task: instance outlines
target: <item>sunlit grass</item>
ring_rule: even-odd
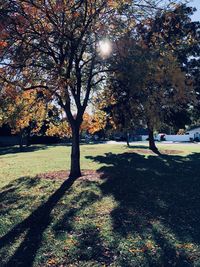
[[[34,146],[26,149],[26,152],[19,152],[18,148],[10,148],[9,154],[4,154],[3,151],[7,150],[3,148],[0,151],[0,179],[1,183],[0,186],[3,186],[11,180],[19,177],[26,176],[34,176],[40,173],[43,173],[51,171],[64,170],[69,170],[70,162],[70,155],[71,147],[64,145],[62,146]],[[92,161],[85,158],[85,156],[90,155],[97,155],[107,153],[111,151],[118,153],[127,149],[123,146],[119,146],[107,145],[99,144],[101,145],[85,145],[81,146],[81,165],[82,169],[98,169],[98,164]]]
[[[8,149],[0,148],[0,186],[3,186],[11,180],[19,177],[26,176],[34,176],[38,174],[51,171],[64,170],[69,170],[70,164],[70,153],[71,147],[64,145],[48,146],[44,146],[38,145],[26,149],[26,152],[19,152],[18,148],[16,147]],[[129,149],[124,145],[112,145],[108,144],[90,145],[81,145],[81,165],[82,169],[90,169],[94,170],[98,169],[100,165],[95,162],[85,158],[90,155],[94,156],[98,155],[102,155],[109,152],[116,153],[121,153],[130,151],[134,151],[138,147],[145,148],[149,148],[146,144],[144,145],[140,143],[138,144],[136,143],[134,148],[134,146]],[[196,152],[200,152],[200,145],[196,145],[166,144],[157,144],[160,150],[164,149],[179,150],[184,151],[179,155],[186,155],[190,153]],[[148,156],[148,151],[144,154]],[[9,151],[9,153],[3,153]],[[143,154],[142,152],[139,153]]]

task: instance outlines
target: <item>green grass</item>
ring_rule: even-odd
[[[51,171],[55,171],[69,169],[70,163],[70,146],[62,145],[64,146],[47,146],[37,145],[26,148],[24,153],[20,153],[18,147],[0,148],[0,176],[1,182],[0,187],[4,186],[12,180],[24,176],[29,176],[33,177],[38,174],[47,172]],[[89,169],[96,170],[103,164],[87,159],[87,156],[91,155],[95,156],[100,155],[111,152],[117,154],[136,149],[145,149],[148,147],[145,145],[141,145],[140,142],[138,146],[137,143],[135,146],[129,149],[123,145],[107,145],[103,144],[95,145],[85,145],[81,146],[81,165],[82,169]],[[182,156],[186,155],[193,152],[200,152],[200,145],[183,145],[179,144],[171,145],[157,144],[162,153],[162,149],[172,149],[179,150],[183,151]]]
[[[70,153],[71,147],[66,145],[60,146],[45,146],[37,145],[25,149],[25,152],[20,153],[18,147],[10,148],[0,148],[0,176],[1,182],[0,186],[4,186],[10,181],[19,177],[26,176],[31,176],[33,177],[38,174],[47,172],[52,171],[64,170],[69,169],[70,163]],[[81,146],[81,165],[82,169],[90,169],[95,170],[99,168],[99,164],[86,158],[86,156],[91,155],[101,155],[108,152],[113,151],[113,153],[119,153],[127,150],[125,146],[107,145],[100,144],[98,145],[94,145],[85,145]]]
[[[182,154],[160,157],[152,155],[136,153],[137,149],[142,149],[140,144],[129,149],[122,145],[86,145],[81,147],[82,155],[82,169],[96,169],[101,175],[101,179],[69,181],[57,180],[48,180],[41,177],[35,178],[36,174],[69,168],[69,158],[70,148],[65,146],[35,146],[22,153],[18,153],[16,148],[0,149],[0,179],[1,183],[0,196],[0,266],[14,267],[45,266],[120,266],[128,267],[137,266],[200,266],[200,174],[199,170],[200,154],[200,145],[160,145],[160,150],[165,149],[182,150]]]

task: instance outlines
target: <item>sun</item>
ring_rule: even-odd
[[[100,54],[103,58],[107,57],[111,54],[112,50],[112,45],[110,41],[106,39],[104,40],[99,41],[98,48]]]

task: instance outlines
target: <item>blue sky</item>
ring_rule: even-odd
[[[196,7],[197,10],[192,17],[193,20],[196,21],[200,21],[200,0],[191,0],[189,4],[187,5],[190,6]]]

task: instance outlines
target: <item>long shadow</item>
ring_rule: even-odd
[[[103,194],[108,195],[112,194],[119,204],[111,213],[113,224],[113,230],[124,238],[131,234],[139,234],[144,239],[150,235],[161,249],[160,258],[160,263],[154,262],[151,257],[149,260],[149,266],[193,266],[192,261],[189,256],[182,253],[177,254],[177,250],[175,242],[200,244],[200,229],[199,225],[200,221],[200,175],[199,171],[200,153],[193,154],[186,157],[176,156],[164,156],[160,157],[152,156],[147,157],[134,153],[115,154],[109,153],[104,156],[88,157],[89,159],[105,165],[98,170],[103,174],[101,178],[104,180],[101,186]],[[170,240],[170,236],[174,236],[174,241]]]
[[[109,250],[102,241],[102,236],[99,228],[93,221],[97,215],[91,212],[84,214],[84,210],[87,210],[89,206],[91,207],[94,203],[102,198],[94,188],[98,189],[99,183],[94,181],[82,181],[80,185],[81,189],[80,193],[74,195],[70,202],[75,204],[66,210],[65,214],[60,217],[52,228],[55,236],[57,237],[61,233],[69,233],[76,237],[76,244],[73,250],[72,255],[68,254],[69,263],[63,266],[71,266],[75,260],[79,262],[79,266],[83,266],[80,262],[89,262],[91,261],[100,263],[96,266],[110,266],[114,258],[114,252]],[[81,218],[83,221],[78,223],[77,218]],[[88,219],[84,221],[85,217]]]
[[[145,149],[149,150],[149,149],[148,145],[136,145],[132,144],[128,147],[131,149]]]
[[[17,146],[10,146],[0,147],[0,156],[4,155],[13,154],[24,153],[28,152],[32,152],[42,150],[44,150],[50,147],[62,147],[60,146],[67,147],[71,147],[71,142],[62,143],[64,142],[60,143],[54,144],[31,145],[27,147],[25,146],[24,146],[22,151],[19,150],[21,149]],[[104,141],[94,141],[89,143],[83,142],[79,143],[82,145],[90,145],[103,144],[107,143]]]
[[[48,148],[47,147],[46,145],[30,145],[32,146],[25,147],[24,146],[23,151],[20,151],[19,147],[15,146],[4,147],[0,147],[0,156],[3,155],[12,154],[23,153],[28,152],[32,152],[40,150],[44,150]]]
[[[150,149],[148,145],[131,145],[127,148],[132,149],[140,149],[138,150],[143,149],[141,150],[145,149],[143,150],[149,150],[150,153],[154,152],[152,153],[159,155],[157,156],[162,156],[162,152],[158,149],[158,147],[153,148],[155,149]]]
[[[24,238],[22,242],[7,263],[0,266],[9,267],[29,267],[33,266],[34,259],[42,241],[43,233],[50,223],[52,219],[51,216],[51,212],[54,208],[58,202],[69,188],[71,187],[75,180],[69,178],[69,179],[64,182],[56,192],[52,194],[46,202],[40,206],[25,219],[21,222],[15,226],[6,234],[0,238],[0,249],[6,246],[10,243],[18,239],[21,235],[25,234]]]
[[[24,207],[29,205],[35,200],[35,196],[31,195],[24,195],[19,193],[20,189],[24,188],[25,190],[26,191],[38,185],[40,180],[39,178],[21,177],[1,189],[0,196],[0,216],[7,216],[15,210],[17,210],[21,207],[23,206]]]
[[[98,140],[96,141],[92,140],[88,142],[87,142],[83,140],[81,140],[80,144],[83,145],[91,145],[104,144],[107,142],[103,140]]]

